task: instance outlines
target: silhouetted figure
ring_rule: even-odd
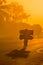
[[[26,30],[20,30],[20,40],[24,39],[24,46],[22,50],[25,50],[27,46],[28,40],[32,40],[33,38],[33,30],[29,30],[25,29]]]

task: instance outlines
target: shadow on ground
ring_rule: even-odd
[[[11,51],[11,52],[6,54],[6,56],[13,58],[11,59],[20,58],[27,58],[29,55],[30,51],[18,50],[15,50]]]

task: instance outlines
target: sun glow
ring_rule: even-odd
[[[41,25],[42,27],[43,25],[43,0],[7,0],[8,3],[16,1],[23,5],[25,10],[27,11],[25,12],[29,12],[27,13],[31,14],[31,16],[28,23],[33,24],[37,24],[37,23]]]

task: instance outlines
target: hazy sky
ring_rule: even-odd
[[[43,26],[43,0],[7,0],[8,3],[15,1],[16,1],[23,5],[26,11],[27,12],[31,15],[29,19],[29,22],[26,23],[34,24],[38,23],[39,24],[42,26]]]

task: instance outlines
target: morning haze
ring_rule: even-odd
[[[43,65],[43,25],[42,21],[43,21],[42,17],[43,15],[41,7],[39,9],[39,3],[41,5],[43,4],[41,4],[42,0],[41,1],[37,0],[39,1],[35,0],[37,1],[29,0],[31,1],[25,0],[26,1],[22,0],[17,0],[16,2],[16,0],[12,2],[13,1],[9,0],[7,3],[6,0],[0,0],[0,65]],[[8,3],[9,1],[9,5]],[[37,6],[36,4],[37,2]]]
[[[30,14],[31,14],[31,18],[30,16],[28,24],[30,21],[30,24],[40,24],[43,28],[43,0],[7,0],[8,3],[9,1],[9,3],[13,1],[13,2],[16,1],[20,4],[22,4],[23,5],[26,12]]]

